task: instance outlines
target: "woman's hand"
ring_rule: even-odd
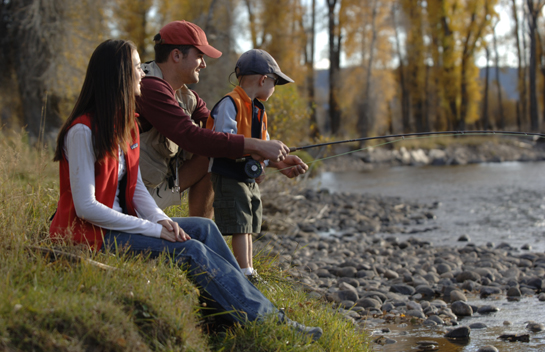
[[[157,222],[163,226],[161,233],[160,238],[172,242],[184,242],[190,239],[190,236],[186,234],[184,230],[179,227],[178,223],[177,223],[169,219],[167,220],[162,220]]]

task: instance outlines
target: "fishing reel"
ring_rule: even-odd
[[[235,161],[240,162],[244,162],[244,171],[246,175],[250,178],[254,179],[258,177],[262,174],[263,170],[261,163],[250,157],[249,157],[238,159]]]

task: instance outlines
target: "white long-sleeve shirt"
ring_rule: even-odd
[[[157,222],[169,218],[156,204],[143,183],[139,168],[136,187],[133,199],[137,217],[122,213],[119,203],[119,183],[117,190],[113,209],[97,201],[95,195],[95,171],[94,167],[96,159],[93,148],[91,129],[83,124],[76,124],[70,129],[65,137],[64,151],[69,167],[71,191],[77,216],[101,228],[123,232],[141,234],[147,236],[159,238],[163,226]],[[122,179],[126,171],[124,155],[120,148],[119,161],[118,181]]]

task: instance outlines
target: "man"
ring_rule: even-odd
[[[142,95],[137,103],[141,128],[141,159],[140,164],[143,180],[159,207],[163,209],[171,205],[180,204],[180,193],[189,188],[189,216],[213,217],[213,192],[208,171],[209,157],[223,157],[236,159],[248,154],[258,160],[272,160],[281,163],[283,167],[294,167],[294,177],[304,173],[308,167],[299,157],[289,155],[289,148],[280,141],[267,141],[230,134],[214,132],[203,128],[210,113],[204,101],[185,85],[198,83],[200,71],[206,67],[204,56],[219,58],[222,53],[208,44],[204,31],[195,24],[185,21],[176,21],[165,25],[155,37],[155,61],[143,64],[143,69],[146,74],[142,81]]]

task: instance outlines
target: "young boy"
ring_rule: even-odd
[[[215,194],[214,203],[215,221],[223,236],[232,235],[232,245],[234,254],[243,272],[254,283],[261,279],[253,267],[252,252],[252,233],[259,233],[261,229],[262,208],[258,184],[265,178],[261,169],[267,164],[280,169],[283,174],[290,178],[305,173],[308,167],[299,157],[290,155],[282,156],[279,162],[256,160],[249,155],[243,160],[236,160],[225,158],[211,158],[209,169]],[[276,85],[283,85],[294,81],[282,72],[273,57],[265,51],[258,49],[253,49],[242,54],[236,64],[235,72],[239,85],[218,102],[211,112],[206,127],[220,133],[242,134],[243,136],[265,140],[269,139],[267,131],[267,117],[262,101],[267,101],[274,91]]]

